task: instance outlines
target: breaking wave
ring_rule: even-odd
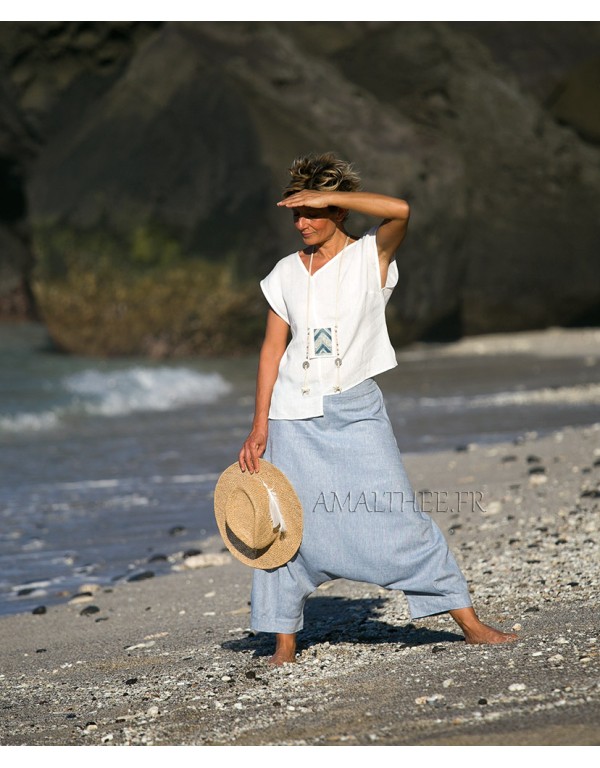
[[[202,373],[185,368],[166,367],[158,368],[139,366],[123,370],[107,371],[88,369],[63,377],[56,388],[57,404],[49,409],[38,412],[19,412],[0,416],[0,430],[7,432],[42,431],[55,428],[68,417],[85,415],[113,417],[138,412],[168,411],[187,406],[212,403],[231,391],[232,385],[217,372]]]

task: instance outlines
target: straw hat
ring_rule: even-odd
[[[242,472],[238,463],[234,463],[223,472],[216,485],[214,495],[215,516],[223,541],[231,553],[242,562],[254,568],[265,569],[276,568],[291,559],[299,548],[302,537],[302,506],[297,494],[286,476],[271,463],[261,459],[259,473]]]

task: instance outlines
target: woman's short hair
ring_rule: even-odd
[[[283,192],[283,198],[304,190],[354,192],[360,188],[360,177],[350,163],[339,158],[332,152],[321,154],[313,154],[297,157],[289,169],[291,180]]]

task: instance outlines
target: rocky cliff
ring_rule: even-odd
[[[556,325],[597,324],[600,319],[600,282],[596,276],[600,246],[600,90],[597,86],[600,25],[595,23],[116,23],[1,23],[0,29],[0,311],[5,317],[40,314],[58,347],[84,354],[218,355],[257,347],[266,309],[256,283],[278,258],[298,246],[287,214],[275,207],[291,158],[306,151],[332,149],[354,161],[367,188],[407,198],[413,211],[410,234],[399,255],[400,280],[389,306],[389,321],[394,343]],[[358,233],[369,223],[354,216],[351,228]]]

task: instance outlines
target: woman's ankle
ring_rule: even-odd
[[[291,663],[295,662],[296,644],[296,634],[276,633],[276,647],[274,655],[269,659],[269,663],[275,665],[280,665],[286,663]]]

